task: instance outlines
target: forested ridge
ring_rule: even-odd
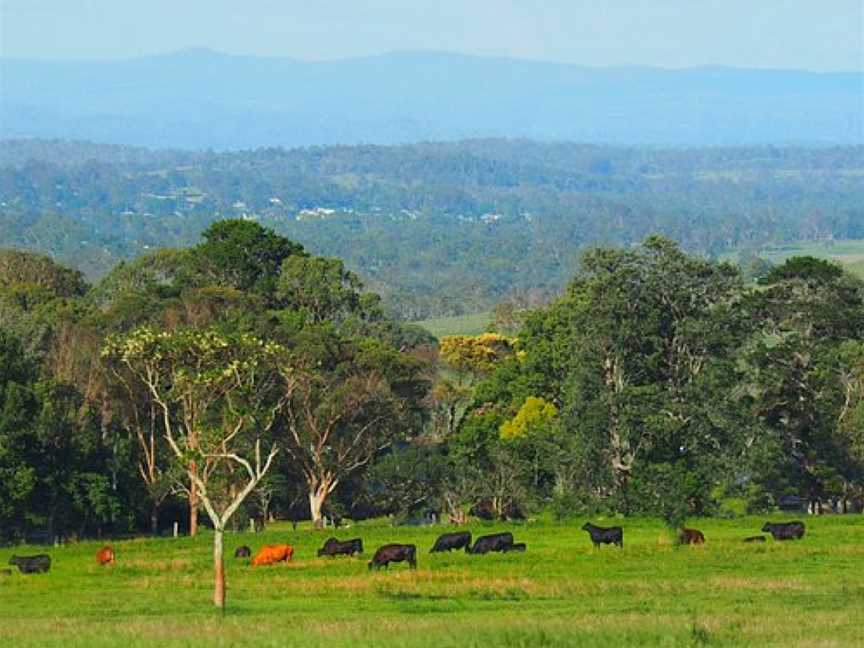
[[[224,218],[253,219],[321,254],[338,257],[383,298],[387,311],[403,320],[485,310],[514,293],[531,291],[548,297],[562,288],[577,269],[580,250],[594,244],[631,245],[656,232],[680,242],[687,251],[709,258],[737,249],[756,254],[763,245],[801,240],[864,239],[864,150],[860,146],[815,148],[771,147],[680,149],[632,148],[532,142],[525,140],[476,140],[396,146],[341,146],[225,152],[159,151],[67,141],[13,140],[0,143],[0,241],[5,246],[41,251],[84,272],[92,280],[103,276],[120,261],[156,248],[194,245],[207,225]]]
[[[687,254],[670,239],[652,235],[632,247],[590,247],[564,290],[543,307],[527,309],[510,302],[497,309],[493,330],[480,335],[433,338],[420,329],[388,318],[379,297],[337,259],[314,256],[297,243],[253,222],[236,219],[212,223],[193,247],[156,250],[118,266],[96,284],[42,255],[11,250],[0,251],[0,525],[3,540],[162,531],[176,519],[193,534],[201,512],[217,532],[256,520],[382,516],[408,522],[433,511],[456,523],[471,517],[514,519],[549,510],[562,519],[589,513],[660,515],[673,527],[696,515],[735,515],[773,510],[785,495],[844,512],[864,509],[864,282],[828,261],[802,256],[765,270],[757,284],[744,281],[737,267]]]

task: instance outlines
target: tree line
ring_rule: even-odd
[[[116,267],[96,284],[40,255],[10,250],[0,253],[0,523],[3,539],[159,532],[182,519],[184,531],[196,533],[201,513],[219,540],[226,530],[276,517],[295,520],[390,515],[397,521],[419,520],[432,513],[458,524],[472,517],[518,518],[546,508],[563,518],[590,511],[660,515],[675,525],[691,515],[727,515],[773,508],[783,495],[799,495],[819,505],[833,497],[840,508],[860,506],[864,483],[864,284],[829,262],[801,256],[768,271],[756,285],[744,282],[737,267],[689,255],[668,239],[652,236],[632,248],[591,248],[565,291],[544,307],[499,309],[493,330],[478,336],[453,336],[437,341],[422,329],[387,318],[379,300],[337,259],[312,256],[303,247],[254,222],[233,219],[212,224],[194,248],[158,250]]]

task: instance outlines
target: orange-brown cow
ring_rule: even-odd
[[[693,529],[682,528],[678,537],[679,544],[705,544],[705,539],[704,535],[701,531]]]
[[[291,560],[293,553],[293,547],[287,545],[269,545],[262,547],[252,561],[252,566],[269,565],[278,562],[287,562]]]
[[[106,545],[99,550],[96,554],[96,560],[99,565],[104,565],[116,562],[115,561],[115,552],[111,546]]]

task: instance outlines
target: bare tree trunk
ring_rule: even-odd
[[[323,519],[321,511],[326,498],[326,492],[317,489],[315,490],[311,490],[309,496],[311,518],[315,528],[323,528]]]
[[[214,529],[214,545],[213,550],[215,579],[214,590],[214,605],[221,609],[225,608],[226,595],[224,566],[223,553],[223,529],[220,527]]]
[[[309,498],[310,506],[310,513],[313,524],[316,529],[323,528],[323,521],[322,510],[323,506],[334,487],[332,483],[326,479],[320,481],[316,484],[310,486]]]
[[[199,503],[198,490],[194,479],[190,479],[189,499],[189,535],[193,537],[197,535],[198,525],[198,515]],[[189,469],[190,473],[197,474],[197,469],[195,461],[191,461]]]

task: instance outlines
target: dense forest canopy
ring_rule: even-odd
[[[216,153],[160,151],[65,141],[19,140],[0,142],[0,244],[43,252],[97,280],[119,262],[157,248],[194,245],[207,225],[224,218],[252,219],[320,254],[338,257],[382,297],[389,312],[405,320],[486,310],[514,292],[533,291],[549,295],[561,289],[577,269],[579,250],[594,244],[632,245],[654,231],[680,242],[689,251],[710,258],[736,249],[755,253],[764,245],[798,240],[864,239],[864,150],[860,147],[758,147],[679,149],[631,148],[507,140],[484,140],[392,146],[340,146]]]
[[[661,515],[674,527],[690,516],[768,511],[792,494],[820,506],[864,509],[864,283],[837,265],[811,257],[796,257],[765,272],[757,283],[744,281],[737,266],[687,254],[673,241],[653,234],[635,246],[589,248],[564,290],[543,307],[500,309],[493,330],[477,336],[451,336],[441,340],[387,317],[378,298],[338,259],[311,255],[304,247],[257,223],[237,218],[210,224],[195,247],[156,250],[118,266],[95,285],[43,255],[14,251],[0,252],[0,540],[160,529],[177,519],[193,534],[203,509],[219,540],[225,529],[272,515],[289,519],[388,515],[408,521],[432,509],[459,523],[471,516],[512,518],[550,509],[561,518],[587,512]]]

